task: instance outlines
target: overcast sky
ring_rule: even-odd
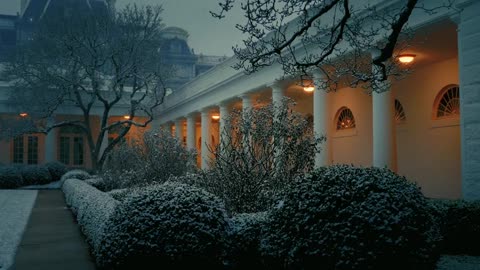
[[[152,4],[150,5],[162,4],[164,9],[164,21],[167,26],[178,26],[188,31],[190,35],[189,40],[189,45],[194,49],[197,54],[201,53],[211,55],[225,55],[229,56],[233,55],[231,47],[236,44],[240,44],[242,37],[240,32],[234,27],[236,23],[241,22],[243,19],[241,12],[230,13],[225,19],[219,20],[212,17],[209,13],[210,9],[214,11],[218,10],[218,4],[219,0],[117,0],[117,9],[122,7],[129,3],[136,3],[139,5]],[[0,14],[16,14],[20,9],[20,0],[0,0]]]

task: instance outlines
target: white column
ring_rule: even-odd
[[[329,95],[325,90],[320,88],[322,84],[323,78],[321,72],[316,72],[312,75],[315,82],[315,89],[313,95],[313,116],[314,134],[317,136],[325,136],[326,140],[322,144],[320,153],[317,153],[315,157],[315,167],[319,167],[326,166],[330,165],[331,161],[331,140],[330,136],[329,127],[332,123],[330,123],[330,111],[328,99]]]
[[[460,110],[461,158],[462,192],[462,197],[467,200],[480,200],[480,122],[478,121],[480,113],[480,82],[479,78],[480,70],[480,15],[480,1],[469,1],[457,7],[461,9],[460,15],[458,19],[457,40],[458,44],[460,95]]]
[[[275,107],[281,106],[282,105],[282,101],[284,97],[284,90],[282,86],[278,84],[275,84],[271,86],[272,92],[272,102]],[[275,111],[277,111],[276,109]]]
[[[228,117],[230,112],[229,113],[229,108],[226,102],[223,102],[219,104],[219,117],[220,115],[219,124],[219,131],[220,141],[221,143],[227,131],[228,133],[228,127],[226,126]]]
[[[56,129],[51,129],[48,133],[45,138],[45,153],[44,151],[45,157],[45,162],[52,162],[57,160],[57,140],[56,142],[57,134]],[[51,126],[55,124],[55,119],[51,116],[47,121],[47,126]]]
[[[239,97],[242,99],[242,110],[244,113],[252,109],[253,107],[252,99],[250,95],[248,94],[244,94]]]
[[[183,119],[182,119],[178,118],[180,119],[175,120],[175,135],[177,139],[180,143],[183,143]]]
[[[396,145],[394,107],[394,98],[391,90],[389,81],[385,81],[383,82],[377,82],[376,89],[372,89],[373,117],[373,166],[378,167],[386,167],[396,172]],[[379,52],[373,50],[372,57],[377,57]],[[374,67],[374,73],[379,71]]]
[[[195,114],[192,113],[187,116],[187,135],[186,133],[187,139],[187,149],[191,150],[195,150],[196,148],[195,139],[196,131],[196,127]]]
[[[210,110],[206,109],[201,112],[201,168],[204,169],[208,169],[209,167],[210,158],[211,154],[208,148],[211,147],[211,115]]]

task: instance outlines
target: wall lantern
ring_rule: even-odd
[[[130,118],[130,116],[128,115],[124,115],[123,118],[127,120],[131,119]]]
[[[397,56],[398,61],[402,63],[407,64],[413,62],[415,57],[417,56],[414,54],[401,54]]]
[[[314,86],[307,86],[302,89],[306,92],[312,92],[316,89],[315,88]]]
[[[21,117],[27,117],[28,115],[28,113],[24,112],[23,112],[18,115]]]
[[[219,120],[220,119],[220,115],[218,114],[214,114],[213,116],[212,114],[212,119],[215,120]]]

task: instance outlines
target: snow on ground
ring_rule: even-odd
[[[0,270],[9,269],[13,264],[17,248],[20,243],[35,201],[38,192],[34,190],[0,190]]]
[[[20,189],[31,189],[35,190],[42,189],[60,189],[62,185],[62,181],[60,180],[58,181],[52,182],[48,184],[42,185],[34,185],[21,187]]]
[[[476,256],[449,255],[445,255],[440,257],[440,259],[437,264],[437,270],[479,270],[480,268],[480,257]]]

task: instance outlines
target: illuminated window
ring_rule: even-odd
[[[345,107],[343,107],[337,112],[336,121],[336,130],[340,130],[351,129],[355,128],[355,120],[352,112],[349,108]]]
[[[401,103],[396,99],[395,100],[395,117],[396,123],[402,123],[406,121],[406,117],[404,109]]]
[[[24,141],[23,136],[21,137],[14,138],[13,143],[13,163],[15,163],[22,164],[24,159]]]
[[[85,156],[84,136],[81,129],[71,126],[67,126],[60,129],[60,134],[58,144],[58,155],[59,161],[69,166],[84,166],[85,164],[84,156]]]
[[[30,164],[37,164],[38,162],[38,137],[36,136],[27,136],[28,145],[27,152],[27,163]]]
[[[459,89],[458,85],[449,85],[441,90],[436,99],[434,109],[435,115],[433,116],[437,119],[454,117],[458,117],[460,114],[460,98]]]
[[[38,136],[34,135],[27,135],[23,136],[17,137],[13,139],[13,163],[20,164],[38,164],[38,152],[39,140]]]

